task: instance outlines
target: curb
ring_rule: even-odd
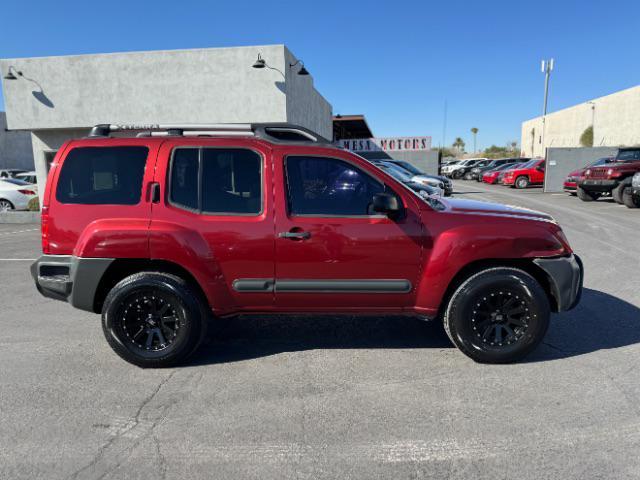
[[[20,211],[18,212],[4,212],[0,213],[0,224],[40,224],[40,215],[41,215],[39,211],[31,212],[33,211]]]

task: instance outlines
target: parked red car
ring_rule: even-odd
[[[42,211],[42,255],[30,268],[37,288],[44,296],[69,302],[76,308],[102,314],[102,330],[112,349],[125,360],[141,367],[162,367],[182,362],[200,345],[210,319],[245,314],[404,314],[442,320],[452,342],[468,356],[479,362],[504,363],[524,357],[540,343],[547,329],[551,311],[566,311],[578,304],[584,271],[559,225],[549,215],[527,209],[469,200],[424,198],[370,162],[301,127],[283,124],[227,125],[94,126],[89,138],[70,141],[61,147],[49,172]],[[140,132],[135,138],[111,137],[111,132]]]
[[[568,193],[572,195],[576,195],[578,182],[582,180],[584,176],[584,173],[588,168],[605,165],[606,164],[612,162],[614,157],[604,157],[597,160],[591,164],[585,167],[578,170],[572,171],[566,178],[563,184],[563,190]]]
[[[499,180],[506,170],[517,168],[521,163],[515,164],[505,164],[495,168],[487,172],[483,173],[482,180],[484,183],[493,184],[499,183]]]
[[[526,188],[532,185],[541,185],[544,183],[545,165],[545,159],[534,159],[516,168],[510,169],[506,171],[503,180],[503,184],[512,187],[520,189]]]

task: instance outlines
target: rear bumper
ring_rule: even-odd
[[[560,312],[570,310],[576,306],[579,302],[582,294],[584,275],[584,268],[581,260],[577,255],[573,254],[567,257],[545,258],[534,259],[534,263],[544,271],[548,276],[552,294],[556,301],[556,307],[555,311]]]
[[[575,182],[564,182],[563,186],[563,190],[566,192],[576,192],[577,188],[577,183]]]
[[[612,190],[617,187],[619,183],[617,180],[601,179],[587,179],[579,182],[578,186],[588,191],[601,192],[608,192]]]
[[[45,297],[68,302],[75,307],[84,310],[93,312],[95,295],[100,281],[107,269],[115,259],[105,258],[83,258],[66,255],[43,255],[31,265],[30,270],[38,291]]]

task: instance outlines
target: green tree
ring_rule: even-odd
[[[593,147],[593,140],[594,142],[593,133],[593,126],[588,126],[583,132],[580,138],[580,144],[584,147]]]
[[[474,144],[473,151],[474,153],[477,152],[477,134],[479,130],[478,128],[474,127],[472,129],[471,127],[471,132],[473,135],[473,146]]]
[[[465,143],[463,139],[460,137],[456,137],[455,141],[453,142],[452,147],[456,149],[457,151],[461,153],[464,152]]]

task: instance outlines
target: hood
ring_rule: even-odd
[[[581,176],[585,169],[581,169],[573,171],[568,174],[568,177],[574,177]]]
[[[555,221],[551,215],[541,212],[525,208],[502,204],[475,200],[463,199],[453,199],[449,198],[440,200],[446,205],[448,211],[455,213],[479,215],[488,215],[511,216],[523,218],[529,218],[534,220]]]

